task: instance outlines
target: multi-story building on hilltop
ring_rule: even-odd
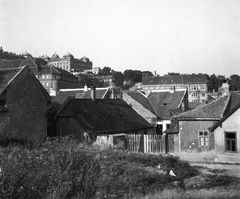
[[[207,75],[203,74],[193,74],[191,75],[180,75],[172,76],[168,75],[164,76],[144,77],[142,79],[142,90],[146,93],[147,93],[153,90],[166,90],[164,91],[172,90],[187,89],[188,91],[188,98],[189,102],[205,102],[207,99],[207,89],[208,91],[207,82]]]
[[[51,58],[45,55],[41,58],[48,62],[48,64],[50,64],[58,68],[60,68],[68,71],[69,72],[82,72],[85,70],[92,70],[92,67],[93,65],[89,58],[85,57],[85,56],[80,59],[76,59],[71,53],[68,53],[61,58],[55,53],[51,56]]]

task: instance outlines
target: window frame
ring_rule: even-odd
[[[201,147],[205,147],[209,146],[209,131],[203,130],[199,131],[198,132],[199,146]],[[202,133],[202,135],[199,134]],[[204,134],[207,133],[207,135]]]
[[[226,131],[225,130],[224,135],[225,141],[224,139],[225,143],[224,141],[225,147],[225,152],[230,153],[238,153],[237,142],[237,132],[235,131]],[[230,146],[232,149],[232,141],[235,141],[235,151],[226,149],[228,148],[227,145],[227,141],[230,141]],[[235,138],[227,138],[227,134],[230,134],[228,133],[235,134]]]

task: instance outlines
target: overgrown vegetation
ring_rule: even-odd
[[[68,198],[130,198],[137,194],[146,195],[156,191],[162,191],[167,188],[173,188],[174,182],[179,187],[184,189],[184,179],[188,178],[197,174],[197,171],[190,166],[187,162],[181,161],[176,157],[171,156],[153,155],[130,153],[117,149],[112,148],[108,149],[100,149],[96,146],[92,146],[79,144],[73,139],[66,138],[47,142],[42,146],[33,148],[29,148],[23,145],[11,145],[0,148],[0,198],[6,199],[11,198]],[[171,169],[177,175],[175,177],[168,174]]]

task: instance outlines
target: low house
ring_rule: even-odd
[[[236,102],[236,106],[229,111],[222,119],[209,128],[209,131],[213,133],[214,135],[214,142],[215,150],[217,154],[216,160],[214,161],[221,162],[229,162],[240,163],[240,110],[240,100],[239,100],[237,101]],[[235,95],[240,95],[239,93],[235,93]]]
[[[35,76],[27,66],[24,67],[13,69],[0,70],[0,139],[16,139],[25,140],[25,139],[33,141],[42,142],[46,140],[47,134],[47,121],[46,112],[48,105],[51,101],[51,99],[49,95]]]
[[[133,109],[127,103],[120,99],[96,99],[94,96],[93,99],[69,98],[63,105],[56,115],[57,125],[57,132],[59,136],[75,135],[80,141],[86,140],[89,136],[93,140],[101,144],[106,143],[110,145],[116,144],[120,144],[124,147],[133,150],[138,151],[147,152],[147,145],[144,141],[144,139],[147,135],[151,135],[155,134],[155,130],[154,126],[149,123]],[[137,139],[131,140],[132,137],[138,137],[138,142],[135,141]]]
[[[220,129],[217,130],[216,133],[213,133],[208,129],[220,123],[218,123],[230,113],[236,109],[239,105],[240,100],[240,96],[236,93],[231,93],[203,106],[200,106],[195,109],[178,115],[178,116],[174,117],[178,124],[179,133],[174,136],[174,152],[180,153],[185,152],[204,152],[214,150],[217,152],[220,150],[219,145],[221,138],[224,134],[219,133]],[[216,128],[214,127],[212,131]],[[224,143],[221,144],[224,146]]]

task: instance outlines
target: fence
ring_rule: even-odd
[[[144,135],[136,134],[132,134],[130,135],[126,135],[127,143],[127,149],[132,152],[136,152],[153,153],[164,153],[165,151],[164,147],[165,145],[161,135]]]

